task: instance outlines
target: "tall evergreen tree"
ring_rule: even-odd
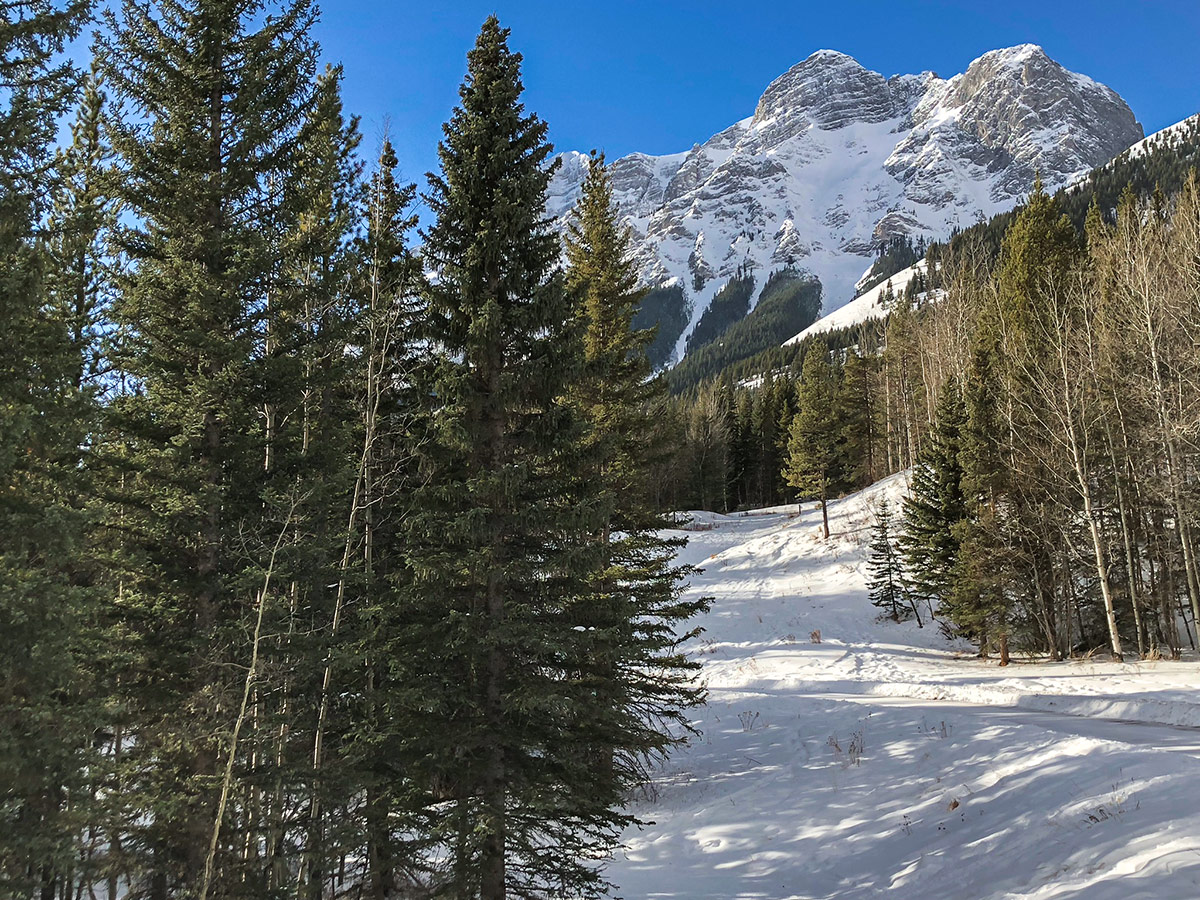
[[[1013,599],[1019,591],[1016,563],[1020,556],[1014,527],[1018,507],[1011,487],[1005,423],[1001,414],[1002,389],[999,367],[999,331],[994,315],[986,309],[976,324],[963,384],[963,407],[965,415],[961,430],[959,459],[962,469],[961,485],[966,515],[953,531],[960,548],[950,588],[942,604],[942,616],[959,635],[980,642],[986,653],[989,640],[997,644],[1003,665],[1007,663]]]
[[[789,496],[789,488],[786,478],[786,468],[784,464],[788,457],[788,449],[793,421],[796,414],[796,403],[797,393],[795,380],[788,376],[778,378],[778,418],[775,429],[775,454],[779,463],[772,482],[774,497],[781,501]]]
[[[688,411],[685,434],[685,457],[689,470],[690,491],[688,501],[702,509],[726,510],[726,494],[728,490],[728,465],[732,415],[728,404],[729,396],[721,383],[713,382],[703,387]]]
[[[356,118],[346,116],[341,102],[341,68],[329,67],[316,79],[280,189],[282,203],[275,220],[279,257],[278,276],[264,302],[261,349],[263,472],[268,487],[265,532],[288,535],[273,555],[280,585],[278,628],[290,637],[267,648],[266,666],[288,675],[277,691],[287,697],[272,714],[287,719],[294,746],[280,748],[277,782],[297,786],[304,798],[302,851],[296,880],[309,897],[322,897],[334,861],[361,850],[350,824],[361,825],[344,799],[360,790],[363,775],[350,748],[353,708],[349,700],[361,686],[361,661],[348,648],[353,638],[347,608],[362,588],[359,430],[360,326],[366,311],[352,284],[360,262],[352,237],[360,211],[360,166],[355,155],[360,139]],[[265,710],[255,710],[258,721],[269,718]]]
[[[432,177],[428,201],[437,221],[425,234],[424,253],[434,278],[427,291],[427,340],[438,356],[425,397],[430,437],[418,450],[426,484],[417,491],[406,535],[412,580],[408,603],[416,671],[410,676],[426,727],[412,737],[411,755],[414,780],[436,792],[428,801],[448,804],[435,826],[451,859],[441,894],[458,897],[590,895],[598,890],[600,874],[583,860],[607,848],[624,817],[614,812],[609,778],[578,751],[594,736],[588,687],[575,680],[595,646],[593,634],[575,626],[578,607],[591,595],[603,548],[594,538],[602,526],[602,509],[581,451],[584,432],[577,408],[566,397],[581,370],[581,324],[558,264],[560,245],[544,214],[551,171],[545,123],[523,110],[519,55],[508,48],[508,33],[490,16],[468,56],[468,72],[439,149],[441,173]]]
[[[594,735],[588,741],[596,774],[609,776],[609,783],[597,785],[616,802],[645,777],[644,760],[664,754],[689,731],[684,711],[702,696],[689,682],[696,665],[677,652],[676,625],[703,609],[704,600],[681,601],[679,585],[690,571],[672,563],[683,542],[659,536],[671,523],[655,506],[653,487],[647,480],[665,453],[668,436],[659,420],[667,386],[661,377],[651,379],[647,350],[654,332],[631,328],[639,297],[628,229],[620,227],[603,156],[594,155],[567,236],[568,286],[577,294],[584,323],[584,371],[569,389],[569,397],[578,405],[587,430],[585,452],[598,491],[600,527],[595,537],[604,550],[593,580],[593,593],[577,604],[577,621],[592,637],[585,668],[579,671],[580,687],[588,690],[589,718]]]
[[[755,442],[752,420],[755,401],[754,391],[741,389],[738,393],[735,409],[731,421],[731,433],[729,437],[728,468],[727,478],[729,485],[729,492],[736,506],[741,507],[751,506],[755,498],[753,488],[753,449]]]
[[[410,730],[428,723],[414,722],[410,712],[414,706],[405,665],[407,614],[402,595],[405,584],[404,532],[413,480],[412,449],[419,439],[413,434],[415,399],[410,395],[423,361],[416,335],[422,277],[418,258],[407,248],[408,235],[417,224],[412,208],[416,187],[397,181],[398,161],[390,141],[385,140],[367,187],[364,212],[366,220],[354,250],[359,269],[354,290],[363,313],[352,342],[361,349],[354,393],[358,427],[358,470],[349,514],[359,542],[345,547],[345,562],[352,551],[360,562],[356,601],[352,602],[352,652],[345,653],[343,666],[362,699],[348,726],[347,745],[335,767],[354,769],[352,780],[365,799],[362,828],[366,865],[366,896],[378,900],[394,897],[417,861],[426,826],[420,818],[422,794],[404,765]]]
[[[935,609],[949,597],[960,552],[959,528],[967,513],[962,485],[963,473],[960,457],[962,436],[966,415],[961,388],[953,378],[945,384],[939,401],[934,425],[927,448],[922,452],[914,469],[909,493],[903,505],[904,527],[900,544],[910,589],[916,597]]]
[[[837,418],[839,425],[838,443],[841,460],[840,481],[850,490],[862,489],[874,481],[879,473],[876,457],[879,435],[878,414],[871,377],[871,362],[852,349],[847,354],[843,369],[843,375],[837,390]]]
[[[822,344],[815,344],[808,352],[804,360],[801,380],[797,389],[797,412],[792,422],[785,471],[787,483],[796,490],[801,499],[814,499],[820,502],[824,537],[830,537],[827,504],[830,497],[837,458],[836,453],[835,394],[836,388],[833,372],[827,359],[828,351]]]
[[[59,153],[55,166],[58,180],[49,217],[48,247],[52,261],[48,277],[52,309],[68,332],[72,357],[80,362],[75,381],[80,390],[99,390],[104,309],[109,297],[107,246],[116,217],[116,205],[110,194],[112,154],[104,134],[103,118],[105,101],[100,78],[95,68],[85,83],[81,102],[71,129],[72,142]]]
[[[784,403],[784,393],[788,388],[787,380],[780,378],[768,378],[754,395],[754,402],[751,413],[750,424],[754,442],[754,478],[755,504],[768,505],[776,500],[776,484],[782,463],[779,453],[779,438],[776,431],[780,416],[780,408]]]
[[[64,46],[80,29],[90,3],[31,0],[0,5],[0,260],[0,330],[6,345],[0,356],[0,798],[0,893],[10,896],[52,896],[69,891],[81,822],[72,816],[82,805],[92,721],[80,703],[84,671],[80,663],[92,610],[77,566],[85,524],[80,511],[81,446],[88,429],[87,408],[76,377],[87,350],[74,344],[47,282],[52,263],[39,233],[53,184],[51,144],[56,132],[56,117],[67,110],[77,83],[76,72],[59,58]]]
[[[257,860],[262,836],[237,832],[266,826],[256,815],[228,816],[232,772],[243,761],[238,742],[255,678],[264,613],[279,614],[272,585],[271,554],[311,484],[325,473],[270,464],[271,454],[289,458],[263,410],[291,360],[273,351],[269,323],[286,262],[280,233],[289,201],[282,188],[295,169],[304,116],[311,100],[316,50],[308,34],[315,14],[308,0],[266,6],[257,0],[127,0],[110,17],[100,51],[104,74],[124,113],[110,129],[121,172],[120,194],[127,216],[120,243],[130,263],[113,304],[117,362],[129,388],[111,403],[112,528],[125,537],[124,568],[114,573],[117,612],[122,618],[121,708],[127,722],[121,802],[129,813],[120,842],[130,862],[121,875],[149,897],[244,891],[261,895],[271,889],[268,867]]]

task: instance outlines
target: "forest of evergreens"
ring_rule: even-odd
[[[123,0],[94,20],[87,1],[0,4],[0,335],[0,897],[83,898],[577,897],[603,892],[602,860],[632,818],[622,808],[651,765],[689,735],[687,709],[704,695],[678,645],[703,601],[680,598],[683,578],[649,479],[664,452],[659,412],[666,389],[645,355],[653,333],[632,326],[640,295],[601,157],[594,159],[565,243],[545,219],[546,190],[554,168],[545,123],[523,107],[519,57],[494,16],[482,26],[424,198],[432,214],[416,251],[415,187],[398,182],[391,143],[368,148],[341,100],[341,70],[318,68],[317,9],[309,0]],[[68,65],[63,50],[86,28],[98,28],[91,74]],[[57,150],[58,120],[77,107],[69,142]]]
[[[667,374],[668,383],[672,391],[677,393],[694,387],[704,380],[726,372],[739,361],[756,356],[768,348],[777,348],[785,341],[813,323],[820,315],[822,291],[820,282],[793,269],[780,269],[769,275],[752,310],[718,330],[712,328],[703,344],[689,341],[687,353]],[[748,296],[753,286],[753,276],[747,276],[743,279],[731,281],[730,285],[749,285],[745,290]],[[709,319],[710,307],[697,325],[697,330]],[[717,296],[724,294],[727,286]]]
[[[759,292],[748,273],[724,286],[675,370],[661,375],[693,315],[682,285],[642,288],[602,154],[593,154],[577,207],[560,235],[545,214],[554,165],[545,122],[524,107],[520,57],[494,15],[482,25],[426,185],[403,184],[391,141],[368,147],[342,97],[341,68],[320,66],[318,9],[307,0],[19,0],[0,4],[0,590],[0,897],[76,900],[591,897],[606,893],[603,864],[634,819],[626,804],[654,767],[693,735],[689,709],[705,701],[696,660],[682,652],[707,601],[686,593],[670,511],[812,503],[829,537],[827,501],[911,469],[904,507],[880,510],[872,547],[872,596],[882,616],[941,627],[992,655],[1171,657],[1200,641],[1200,201],[1194,128],[1098,172],[1073,191],[1049,197],[1037,186],[1022,208],[928,248],[929,274],[889,301],[887,318],[780,347],[819,315],[821,284],[790,267],[770,274]],[[881,247],[872,278],[882,282],[927,249],[900,238]],[[86,71],[67,61],[94,27],[93,64]]]

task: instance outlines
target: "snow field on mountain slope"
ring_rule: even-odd
[[[783,507],[744,516],[695,514],[681,559],[703,567],[689,589],[714,598],[691,650],[702,662],[710,702],[694,715],[702,736],[675,754],[633,809],[650,824],[631,831],[608,871],[620,897],[701,900],[824,898],[1053,898],[1194,900],[1200,896],[1200,732],[1163,723],[1200,724],[1196,661],[1117,665],[1109,662],[1027,663],[1018,660],[1004,670],[946,642],[935,627],[879,622],[865,595],[866,559],[875,502],[881,495],[899,501],[905,476],[896,476],[830,507],[831,540],[820,538],[819,511]]]
[[[794,336],[783,342],[784,347],[799,342],[810,336],[850,327],[872,320],[884,318],[889,312],[882,301],[890,285],[894,297],[901,297],[909,283],[919,273],[926,272],[928,265],[927,261],[923,259],[911,266],[902,270],[839,308],[821,318]]]

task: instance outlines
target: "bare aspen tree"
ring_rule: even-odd
[[[1134,327],[1130,332],[1138,336],[1143,364],[1138,382],[1153,416],[1155,437],[1161,449],[1167,499],[1172,511],[1173,529],[1178,540],[1184,568],[1185,581],[1193,622],[1200,616],[1200,576],[1190,535],[1190,517],[1182,482],[1183,476],[1167,381],[1172,364],[1168,350],[1170,343],[1170,320],[1167,307],[1169,292],[1168,279],[1166,225],[1142,205],[1127,201],[1123,205],[1113,237],[1117,282],[1126,300]]]

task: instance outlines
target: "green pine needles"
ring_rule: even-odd
[[[702,606],[679,601],[672,545],[654,536],[663,521],[647,505],[643,471],[653,451],[651,420],[660,385],[648,381],[647,334],[630,328],[639,293],[628,256],[628,236],[616,221],[602,159],[594,158],[567,245],[570,272],[559,270],[559,243],[543,217],[551,170],[545,123],[522,109],[519,55],[508,50],[508,32],[492,17],[471,52],[459,106],[447,124],[428,201],[438,219],[425,235],[425,258],[435,277],[427,287],[426,339],[438,352],[422,394],[431,432],[418,454],[424,478],[407,528],[414,681],[428,725],[413,737],[414,778],[436,789],[444,810],[433,826],[448,858],[443,892],[454,897],[589,896],[604,890],[597,867],[630,817],[618,810],[626,793],[642,776],[642,762],[678,742],[687,724],[681,711],[701,698],[689,680],[693,666],[678,654],[674,626]]]
[[[881,614],[897,622],[907,619],[910,615],[923,627],[919,610],[905,584],[903,564],[895,541],[893,517],[890,504],[885,497],[877,506],[870,545],[868,595],[873,605],[881,610]]]
[[[646,357],[655,335],[633,324],[643,297],[601,155],[595,157],[565,245],[544,214],[552,164],[545,123],[522,107],[521,61],[495,17],[483,24],[426,198],[433,215],[419,256],[412,248],[416,187],[401,182],[391,141],[365,166],[357,120],[343,109],[341,68],[317,69],[316,8],[307,0],[127,0],[104,11],[91,78],[56,62],[87,16],[86,3],[17,2],[0,10],[0,63],[16,84],[0,105],[0,322],[14,347],[0,359],[0,803],[0,895],[57,897],[104,893],[156,900],[367,897],[554,898],[605,894],[602,865],[633,818],[624,807],[653,767],[692,733],[688,710],[705,699],[682,645],[705,600],[688,596],[658,494],[671,443],[665,388]],[[57,117],[79,103],[69,147],[51,152]]]

